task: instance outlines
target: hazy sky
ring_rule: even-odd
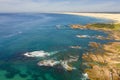
[[[56,12],[69,11],[85,12],[98,12],[111,11],[120,12],[120,0],[0,0],[0,12],[54,12],[58,11]]]

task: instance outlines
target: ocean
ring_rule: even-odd
[[[91,17],[79,16],[63,14],[45,13],[0,13],[0,80],[85,80],[83,76],[82,75],[83,71],[80,65],[82,63],[82,59],[81,57],[89,48],[88,44],[90,43],[88,42],[97,42],[103,44],[109,41],[107,40],[102,40],[94,38],[79,38],[75,36],[77,35],[82,35],[93,36],[100,35],[105,37],[108,35],[101,31],[90,30],[72,29],[71,30],[70,25],[74,24],[78,24],[85,25],[91,23],[104,23],[111,22],[111,20],[95,18]],[[42,67],[37,65],[38,62],[47,59],[63,60],[69,58],[67,57],[71,55],[72,56],[78,56],[79,60],[73,63],[70,64],[75,67],[77,69],[70,72],[68,71],[50,67]],[[36,57],[32,57],[32,58],[24,56],[25,52],[33,52],[35,51],[41,51],[46,52],[53,55],[50,56],[45,58]],[[82,48],[80,49],[74,49],[69,47],[71,46],[79,46]]]

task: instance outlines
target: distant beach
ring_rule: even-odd
[[[111,19],[112,20],[119,23],[120,21],[120,13],[116,14],[112,13],[76,13],[68,12],[66,12],[62,14],[66,14],[77,15],[83,16],[86,16],[100,18]]]

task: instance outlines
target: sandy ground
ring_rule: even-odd
[[[67,12],[62,14],[66,14],[77,15],[83,16],[87,16],[92,17],[101,18],[110,19],[116,22],[120,22],[120,14],[107,13],[73,13],[72,13]]]

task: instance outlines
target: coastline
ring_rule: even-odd
[[[112,14],[111,13],[111,18],[110,16],[109,14],[105,14],[108,15],[109,15],[109,16],[109,18],[108,17],[108,16],[104,16],[106,15],[101,13],[101,18],[111,19],[115,22],[111,24],[112,23],[98,23],[88,24],[83,26],[79,24],[75,24],[70,26],[72,29],[84,29],[99,30],[107,33],[108,35],[109,36],[105,38],[106,39],[113,40],[115,41],[109,42],[106,44],[100,44],[96,42],[91,42],[87,45],[91,47],[91,50],[90,50],[84,54],[82,56],[83,61],[82,65],[87,67],[84,69],[84,73],[87,73],[89,78],[92,80],[120,80],[120,24],[119,17],[116,19],[118,19],[117,22],[114,18],[118,16]],[[87,16],[89,15],[93,17],[93,16],[99,18],[100,16],[98,17],[97,15],[93,15],[93,13],[83,14],[85,13],[76,14],[78,13],[71,13],[75,15],[79,15],[84,14],[82,15]],[[99,14],[100,15],[99,13],[95,13],[95,14]],[[104,38],[101,39],[105,40],[104,39]],[[113,18],[112,15],[114,16]],[[119,15],[120,17],[120,14]],[[92,51],[93,50],[95,51]]]
[[[100,18],[104,19],[102,18],[107,19],[113,20],[113,22],[118,23],[120,23],[120,12],[119,14],[109,13],[76,13],[72,12],[74,13],[70,12],[63,12],[65,13],[61,13],[64,14],[76,15],[81,16],[85,16],[99,18]]]
[[[87,67],[83,69],[83,72],[88,75],[88,78],[92,80],[120,80],[120,14],[108,13],[75,13],[65,12],[63,13],[58,13],[61,14],[74,15],[79,16],[83,16],[96,18],[101,19],[106,19],[111,20],[111,23],[99,23],[87,24],[83,26],[84,25],[76,24],[72,24],[70,27],[73,29],[89,29],[93,30],[102,31],[106,33],[107,35],[108,33],[108,37],[104,38],[100,36],[96,37],[97,38],[103,40],[114,40],[111,42],[109,42],[105,44],[101,44],[96,42],[91,42],[87,45],[91,47],[91,49],[83,54],[82,57],[83,60],[82,65],[83,67]],[[82,38],[81,35],[80,36],[79,34],[80,38]],[[93,50],[95,51],[92,51]]]

